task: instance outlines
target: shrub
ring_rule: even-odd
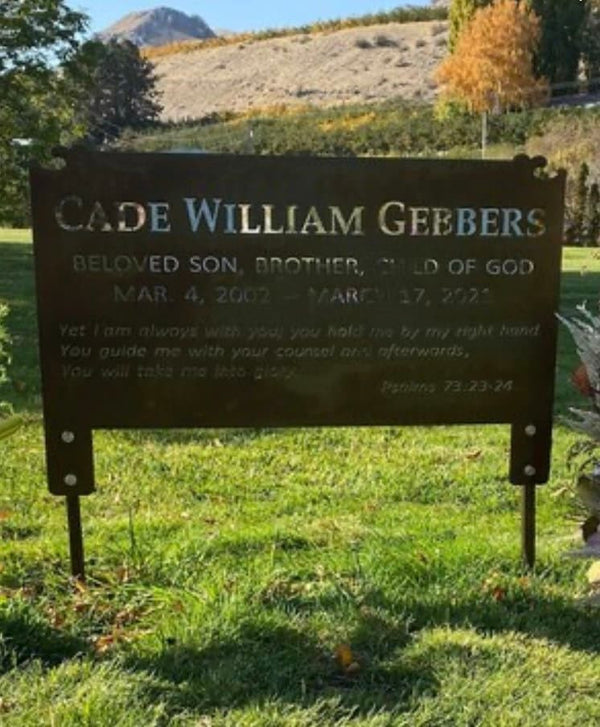
[[[398,44],[396,40],[387,36],[382,34],[379,34],[375,37],[374,44],[379,47],[396,47]]]

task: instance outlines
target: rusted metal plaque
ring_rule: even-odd
[[[564,176],[543,180],[534,173],[543,161],[521,157],[509,162],[257,157],[69,152],[62,171],[32,170],[32,188],[41,357],[50,487],[52,492],[85,494],[93,490],[91,431],[95,428],[493,423],[513,423],[512,482],[534,483],[547,480],[551,430]]]

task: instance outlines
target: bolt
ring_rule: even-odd
[[[536,474],[536,469],[535,467],[531,465],[527,465],[526,467],[525,465],[524,471],[525,475],[530,476],[532,476]]]
[[[528,437],[533,437],[537,433],[537,429],[535,425],[531,424],[525,427],[525,432]]]
[[[64,477],[64,481],[66,485],[71,487],[76,485],[77,483],[77,479],[76,475],[72,474],[68,474]]]
[[[64,443],[71,444],[75,439],[75,434],[71,431],[63,431],[61,435],[61,438]]]

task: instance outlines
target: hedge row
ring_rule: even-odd
[[[177,124],[133,138],[124,138],[121,143],[128,148],[143,151],[161,151],[177,148],[193,148],[222,153],[302,154],[351,156],[364,155],[437,155],[461,149],[477,149],[481,141],[481,121],[479,116],[455,111],[442,116],[432,107],[425,104],[389,103],[374,107],[366,105],[317,110],[286,110],[254,116],[214,115],[200,121]],[[491,116],[488,122],[489,144],[504,143],[522,147],[530,136],[541,133],[546,122],[559,112],[552,109],[540,109],[533,111]]]

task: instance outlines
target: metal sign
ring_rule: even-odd
[[[54,494],[80,495],[94,490],[91,432],[95,428],[500,423],[513,424],[512,482],[530,485],[547,481],[549,468],[564,175],[545,180],[535,173],[544,160],[521,157],[505,162],[263,157],[68,152],[62,171],[32,170],[34,233],[49,488]]]

